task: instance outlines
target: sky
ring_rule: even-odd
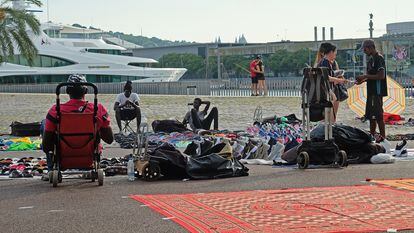
[[[386,23],[414,21],[414,0],[340,0],[328,1],[316,0],[310,1],[300,0],[42,0],[44,4],[42,13],[37,13],[42,23],[48,20],[47,5],[49,5],[49,18],[52,22],[67,24],[77,23],[87,26],[93,26],[105,30],[119,31],[129,34],[140,35],[171,40],[181,40],[201,42],[211,42],[220,36],[222,42],[234,42],[235,38],[243,33],[249,43],[270,42],[284,40],[300,41],[301,40],[314,40],[314,26],[318,26],[318,38],[322,37],[321,28],[326,26],[326,38],[329,38],[329,28],[334,27],[334,39],[368,37],[369,12],[374,14],[374,36],[380,36],[386,33]]]

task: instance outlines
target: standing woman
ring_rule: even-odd
[[[324,58],[326,49],[330,44],[331,43],[323,42],[325,43],[321,43],[318,51],[316,55],[315,61],[313,67],[316,68],[318,67],[323,58]]]
[[[258,94],[261,95],[267,96],[267,89],[265,81],[264,68],[263,62],[260,56],[258,56],[258,61],[256,67],[256,75],[258,82]]]
[[[331,94],[333,106],[333,113],[332,120],[333,118],[333,123],[336,122],[336,118],[339,107],[339,102],[337,97],[333,90],[334,90],[335,85],[339,84],[343,84],[347,82],[347,80],[342,77],[335,77],[335,75],[334,71],[337,70],[338,66],[335,60],[336,59],[337,51],[336,46],[335,46],[330,43],[325,43],[321,44],[321,48],[318,50],[324,52],[324,56],[320,62],[318,63],[318,67],[324,67],[328,68],[329,78],[329,80],[331,84]]]

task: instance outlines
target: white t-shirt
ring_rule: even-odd
[[[134,103],[138,102],[139,104],[140,99],[137,93],[131,93],[131,95],[127,98],[124,93],[119,93],[121,94],[118,94],[115,102],[117,102],[121,105],[124,105],[126,102],[128,100],[133,103]],[[126,105],[125,107],[127,107]]]

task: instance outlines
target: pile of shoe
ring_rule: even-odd
[[[412,134],[399,134],[391,135],[387,135],[387,139],[390,141],[394,141],[407,140],[414,140],[414,134],[410,133]]]
[[[207,130],[209,131],[203,131],[198,134],[192,132],[188,132],[178,133],[180,132],[164,133],[162,132],[149,134],[148,133],[147,138],[149,145],[160,146],[165,143],[171,144],[177,148],[186,148],[192,141],[201,139],[201,137],[207,137],[212,136],[209,134],[213,134],[213,131]],[[203,133],[208,135],[200,135],[203,134]]]
[[[120,144],[120,147],[124,149],[132,149],[137,140],[137,138],[136,134],[131,133],[127,135],[125,135],[121,133],[114,135],[115,141]]]
[[[119,158],[102,158],[100,162],[100,167],[103,168],[106,176],[125,175],[127,174],[127,167],[128,159],[130,155],[127,155],[127,156]]]
[[[7,176],[11,178],[31,177],[36,176],[40,176],[44,173],[47,173],[47,164],[45,158],[38,158],[36,159],[32,157],[25,157],[20,159],[16,158],[10,158],[0,159],[0,175]]]

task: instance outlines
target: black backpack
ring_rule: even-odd
[[[176,120],[156,120],[152,122],[152,126],[153,130],[155,133],[162,132],[169,133],[174,132],[178,132],[182,133],[183,132],[188,131],[188,130],[185,125],[180,122]]]

